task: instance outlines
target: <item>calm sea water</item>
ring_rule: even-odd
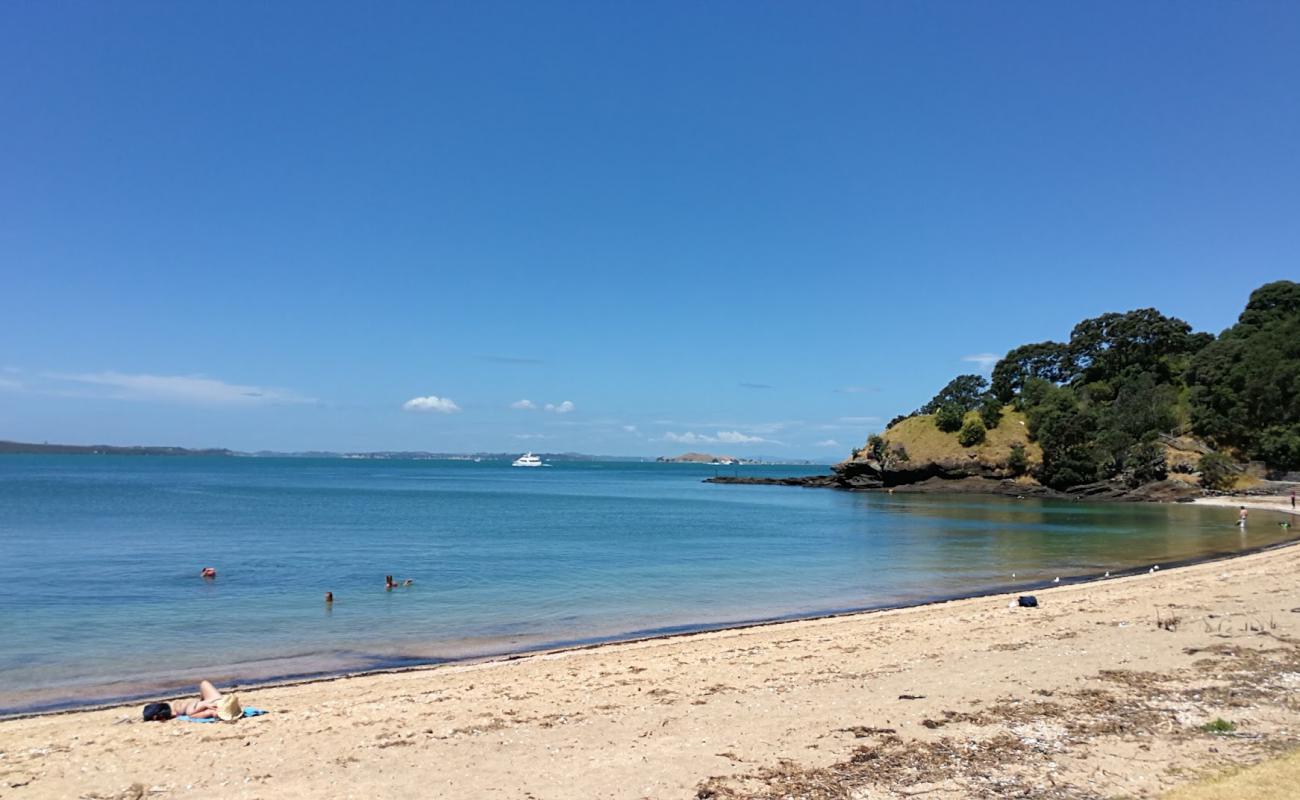
[[[510,652],[551,645],[905,603],[1222,553],[1279,542],[1285,533],[1269,515],[1257,512],[1243,535],[1231,509],[851,493],[783,487],[719,486],[700,482],[717,471],[764,475],[813,474],[824,468],[698,466],[669,464],[577,463],[538,469],[511,468],[506,463],[90,456],[0,456],[0,714],[163,692],[205,676],[225,681],[317,674]],[[385,574],[416,581],[411,588],[384,591]],[[216,581],[200,580],[199,570],[209,564],[219,570]],[[321,599],[328,589],[336,599],[331,609]]]

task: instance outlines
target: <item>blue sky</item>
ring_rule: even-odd
[[[46,3],[0,6],[0,439],[274,449],[532,450],[655,455],[692,450],[839,459],[895,414],[916,408],[949,379],[1020,343],[1065,337],[1079,318],[1151,305],[1215,333],[1232,323],[1255,286],[1300,275],[1300,5],[1292,3],[379,3]]]

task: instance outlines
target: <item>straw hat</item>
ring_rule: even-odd
[[[229,721],[241,718],[243,715],[243,709],[236,695],[234,694],[225,694],[218,701],[216,709],[218,718],[224,721]]]

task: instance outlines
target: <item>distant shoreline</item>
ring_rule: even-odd
[[[174,446],[125,446],[98,444],[85,445],[34,443],[0,440],[0,455],[102,455],[141,456],[260,458],[365,460],[414,460],[509,462],[518,457],[519,452],[461,452],[391,451],[382,450],[349,452],[337,451],[241,451],[228,448],[189,448]],[[541,452],[535,454],[546,461],[561,462],[674,463],[664,457],[607,455],[570,452],[551,453]],[[738,460],[735,464],[770,466],[823,466],[809,460],[792,458],[781,460],[769,458]]]

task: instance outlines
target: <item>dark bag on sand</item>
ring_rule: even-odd
[[[145,721],[162,721],[169,720],[172,716],[170,705],[167,703],[150,703],[145,706],[143,710],[143,717]]]
[[[1038,606],[1038,602],[1034,596],[1020,596],[1018,599],[1018,603],[1019,607],[1023,607],[1034,608]]]

